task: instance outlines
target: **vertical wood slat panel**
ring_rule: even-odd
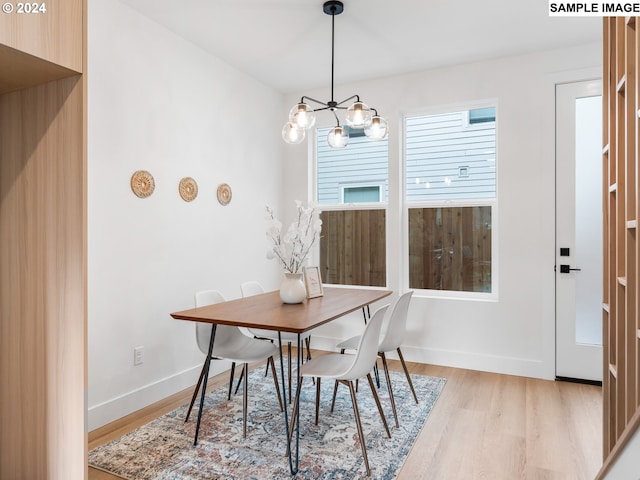
[[[609,456],[637,411],[640,400],[640,369],[638,365],[640,354],[638,307],[638,244],[637,240],[638,214],[638,132],[640,125],[638,119],[638,67],[640,56],[636,17],[612,17],[603,19],[603,81],[603,166],[604,230],[603,295],[604,387],[603,404],[603,450],[606,466],[612,462]]]
[[[625,109],[624,113],[625,141],[624,170],[625,196],[625,221],[623,225],[625,229],[625,274],[626,282],[624,342],[625,360],[625,383],[624,390],[630,394],[625,396],[625,407],[624,422],[625,426],[632,418],[636,410],[636,381],[637,361],[635,326],[637,316],[636,309],[636,177],[636,120],[637,116],[636,99],[636,38],[635,23],[626,22],[625,35]]]
[[[640,409],[640,366],[637,361],[640,357],[640,319],[639,315],[640,311],[638,291],[639,259],[638,250],[640,246],[637,239],[638,231],[638,200],[639,196],[638,161],[640,150],[639,139],[640,119],[639,121],[640,103],[640,28],[635,17],[631,17],[634,36],[628,40],[634,44],[634,91],[635,95],[633,105],[629,106],[633,108],[633,128],[630,134],[634,140],[634,153],[628,160],[629,168],[629,176],[632,180],[633,194],[629,196],[628,203],[633,206],[633,218],[629,219],[633,221],[635,227],[632,231],[633,235],[633,258],[634,286],[632,291],[634,308],[634,315],[630,320],[632,324],[631,329],[636,331],[636,336],[634,340],[635,360],[635,410]]]
[[[616,146],[614,163],[615,167],[615,224],[616,252],[614,265],[616,282],[615,287],[616,321],[616,336],[614,340],[616,345],[615,367],[617,374],[615,404],[615,436],[616,442],[625,426],[625,404],[626,400],[624,394],[626,361],[625,350],[624,320],[626,316],[626,261],[625,252],[626,230],[626,187],[625,180],[626,130],[626,74],[625,70],[626,50],[626,40],[624,18],[616,18],[616,78],[617,82],[615,100],[615,140]]]
[[[609,172],[610,185],[609,194],[609,225],[610,251],[609,256],[610,264],[609,289],[611,297],[611,314],[610,355],[611,375],[612,379],[611,384],[610,407],[610,444],[614,446],[617,439],[616,405],[617,391],[617,359],[618,351],[617,318],[618,312],[617,293],[616,254],[618,247],[617,241],[616,192],[616,162],[618,145],[615,140],[617,127],[616,116],[617,83],[616,60],[618,47],[616,23],[614,19],[612,23],[612,40],[615,47],[612,52],[611,66],[612,70],[612,80],[610,93],[611,117],[610,133]]]
[[[603,157],[602,171],[603,187],[602,191],[603,199],[603,273],[603,355],[604,359],[603,378],[603,390],[605,394],[603,398],[603,459],[607,456],[615,442],[611,426],[614,423],[611,418],[613,413],[611,397],[605,393],[614,391],[615,377],[610,370],[614,354],[611,339],[615,338],[612,331],[614,323],[612,310],[614,306],[612,296],[609,272],[611,267],[610,256],[613,242],[611,238],[610,217],[611,192],[610,188],[612,184],[610,160],[615,155],[611,152],[615,145],[610,145],[609,140],[612,136],[611,130],[614,123],[610,121],[610,114],[609,107],[613,89],[615,85],[614,70],[612,62],[615,57],[613,51],[615,47],[615,26],[608,18],[603,21],[603,65],[605,69],[603,76]]]
[[[611,391],[611,384],[609,368],[610,358],[609,344],[610,332],[610,317],[609,312],[610,308],[609,277],[609,238],[607,225],[609,224],[609,127],[609,92],[611,88],[610,72],[611,26],[610,22],[604,19],[602,29],[602,63],[604,71],[602,78],[602,180],[602,212],[604,229],[602,243],[602,266],[603,270],[602,283],[602,340],[604,363],[602,382],[603,392]],[[603,398],[602,406],[602,458],[606,457],[611,448],[611,443],[609,429],[610,402],[608,398]]]

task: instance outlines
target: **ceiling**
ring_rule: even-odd
[[[595,17],[548,17],[548,2],[539,0],[344,0],[344,12],[335,18],[335,83],[338,84],[508,56],[601,41],[602,19]],[[128,5],[242,71],[283,93],[295,92],[329,85],[331,77],[331,17],[322,12],[323,0],[120,0]]]

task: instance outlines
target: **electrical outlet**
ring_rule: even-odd
[[[144,346],[134,347],[134,365],[140,365],[144,363]]]

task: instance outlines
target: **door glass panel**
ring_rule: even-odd
[[[602,179],[601,160],[602,96],[594,96],[576,99],[576,117],[575,206],[575,266],[582,269],[575,276],[576,300],[576,343],[585,344],[602,345],[602,284],[601,280],[602,264],[602,221],[593,222],[594,212],[599,215],[602,210],[602,200],[601,191]]]

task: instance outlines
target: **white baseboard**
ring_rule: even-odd
[[[541,360],[499,356],[458,351],[402,346],[402,352],[406,361],[497,373],[535,378],[554,379],[554,367],[547,365]],[[97,405],[88,408],[88,432],[125,416],[193,385],[200,372],[200,366],[196,366]],[[312,348],[328,351],[338,351],[335,347],[342,339],[313,335]],[[213,362],[210,377],[214,376],[229,368],[227,364]],[[397,359],[396,353],[389,353],[388,358]]]
[[[199,376],[202,367],[199,365],[159,380],[127,393],[90,407],[87,410],[87,431],[91,431],[143,408],[189,387],[193,387]],[[230,368],[227,362],[212,362],[210,369],[209,378],[210,378]]]
[[[403,357],[406,361],[495,373],[545,379],[554,379],[554,365],[547,365],[541,360],[483,354],[468,352],[407,346],[402,346]],[[337,338],[313,336],[312,343],[312,348],[328,351],[337,351],[335,346],[342,340]],[[392,359],[399,359],[395,353],[386,355]]]

